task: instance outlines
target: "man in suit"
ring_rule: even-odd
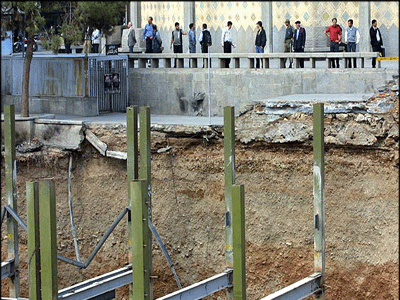
[[[373,52],[379,52],[382,56],[382,51],[383,41],[382,36],[378,27],[377,26],[377,22],[374,18],[374,20],[372,20],[372,25],[370,29],[370,35],[371,43],[373,50]],[[373,58],[372,61],[372,68],[376,68],[376,58]]]
[[[301,23],[298,19],[295,23],[296,28],[294,32],[293,41],[293,51],[296,52],[304,52],[306,37],[306,32],[304,28],[300,25]],[[300,68],[304,68],[304,59],[302,58],[299,59],[300,67]]]
[[[128,30],[129,28],[128,35],[128,41],[129,53],[133,53],[133,48],[137,41],[135,37],[135,33],[134,29],[132,25],[132,22],[128,22]]]

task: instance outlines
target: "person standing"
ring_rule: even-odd
[[[224,49],[224,53],[231,53],[232,51],[232,45],[235,49],[236,46],[233,41],[232,36],[231,30],[232,28],[232,22],[230,21],[227,22],[227,28],[226,26],[222,33],[221,40],[222,48]],[[231,59],[229,58],[227,59],[225,59],[225,68],[229,68],[230,61]]]
[[[92,33],[92,38],[91,36],[92,43],[93,53],[99,53],[100,36],[100,32],[95,24],[93,27],[94,29]]]
[[[83,49],[83,53],[90,53],[91,51],[91,42],[90,27],[88,26],[85,32],[84,41]]]
[[[161,53],[162,51],[162,40],[161,38],[156,24],[153,24],[153,37],[152,42],[153,40],[152,47],[153,53]]]
[[[301,26],[301,22],[298,20],[295,22],[296,28],[294,32],[293,49],[294,52],[304,52],[306,37],[306,32],[304,28],[302,27]],[[304,58],[300,58],[299,60],[300,68],[304,68]]]
[[[129,53],[133,53],[133,47],[135,47],[136,41],[135,30],[132,25],[132,22],[128,22],[128,30],[129,28],[128,35],[128,41]]]
[[[187,32],[183,32],[182,29],[179,28],[179,24],[177,21],[175,24],[175,29],[176,30],[172,31],[172,35],[170,48],[171,50],[173,45],[173,52],[176,53],[183,53],[183,41],[182,36],[188,34]]]
[[[290,53],[292,48],[291,46],[293,39],[294,33],[294,29],[292,25],[290,25],[290,20],[286,18],[285,23],[286,28],[285,32],[284,51],[286,53]],[[292,68],[292,64],[293,60],[291,57],[290,61],[289,68]],[[286,57],[284,60],[284,68],[286,67],[286,63],[287,59]]]
[[[382,51],[383,41],[382,36],[378,27],[377,26],[377,22],[374,18],[372,21],[372,25],[370,29],[370,39],[371,45],[373,49],[373,52],[378,52],[382,55],[383,49]],[[376,68],[376,58],[372,58],[372,68]]]
[[[339,44],[341,40],[342,36],[342,32],[341,28],[337,24],[337,19],[333,17],[332,21],[332,25],[326,29],[325,34],[330,40],[330,51],[333,52],[339,52]],[[330,64],[334,69],[335,67],[335,60],[336,62],[336,68],[339,68],[339,58],[335,58],[337,59],[330,59]]]
[[[208,53],[208,50],[209,48],[212,44],[212,40],[211,35],[207,28],[207,24],[204,23],[202,26],[202,31],[200,35],[199,40],[201,47],[202,54],[203,53]],[[205,63],[204,63],[206,59],[204,59],[203,62],[203,69],[205,65]],[[210,62],[210,69],[211,67],[211,60]]]
[[[189,26],[189,53],[196,53],[196,39],[195,28],[195,24],[193,23],[192,22]]]
[[[148,19],[148,23],[146,24],[142,35],[142,39],[144,40],[146,44],[146,48],[145,53],[152,53],[152,47],[153,31],[153,26],[152,21],[153,23],[153,18],[150,16]]]
[[[345,32],[345,42],[347,45],[347,52],[356,52],[356,46],[359,42],[360,36],[359,32],[357,28],[353,26],[353,20],[349,18],[348,22],[348,26]],[[349,58],[348,61],[348,67],[351,68],[352,66],[351,62],[351,58]],[[352,58],[354,63],[353,65],[355,69],[356,67],[356,58]]]
[[[266,38],[266,34],[261,21],[259,21],[256,23],[257,29],[257,31],[255,43],[256,49],[256,53],[264,53],[264,49],[266,44],[267,39]],[[260,60],[258,57],[256,60],[256,68],[260,68]]]
[[[133,49],[137,41],[135,37],[135,33],[134,29],[132,25],[132,22],[128,22],[128,30],[129,28],[128,35],[128,41],[129,53],[133,53]]]

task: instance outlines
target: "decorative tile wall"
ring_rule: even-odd
[[[388,2],[378,1],[374,1],[376,2],[371,2],[371,20],[376,18],[379,27],[383,25],[387,27],[388,28],[392,27],[393,25],[398,28],[399,26],[399,2],[397,1]]]
[[[195,21],[199,24],[207,23],[208,27],[215,30],[219,28],[225,28],[227,21],[232,21],[234,27],[238,28],[242,27],[246,30],[249,26],[255,29],[255,23],[261,19],[261,1],[254,2],[240,1],[215,1],[211,2],[207,1],[195,1],[195,8],[196,12]]]
[[[153,16],[153,22],[157,25],[159,29],[165,29],[173,31],[174,27],[174,23],[177,22],[183,23],[184,17],[184,6],[183,1],[157,2],[143,1],[141,3],[141,13],[142,19],[141,23],[143,28],[146,24],[149,16]]]
[[[284,27],[284,22],[286,19],[290,19],[292,25],[296,20],[300,20],[303,26],[307,27],[312,26],[330,26],[332,18],[336,17],[338,20],[338,24],[347,26],[347,20],[352,18],[354,22],[354,26],[358,27],[359,21],[359,9],[358,2],[350,2],[346,1],[336,2],[332,1],[328,2],[306,1],[287,1],[283,2],[273,2],[273,24],[278,30]]]

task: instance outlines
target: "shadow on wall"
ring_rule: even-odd
[[[189,113],[191,115],[199,116],[203,116],[203,109],[204,109],[203,105],[205,97],[205,93],[203,92],[195,92],[192,96],[186,97],[182,89],[178,89],[177,91],[176,89],[177,100],[179,101],[179,105],[181,112],[185,113]]]

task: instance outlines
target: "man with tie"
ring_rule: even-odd
[[[293,51],[296,52],[304,52],[306,37],[306,32],[304,28],[300,25],[301,23],[298,19],[295,23],[296,28],[294,32],[293,43]],[[300,68],[304,68],[304,58],[299,58]]]

